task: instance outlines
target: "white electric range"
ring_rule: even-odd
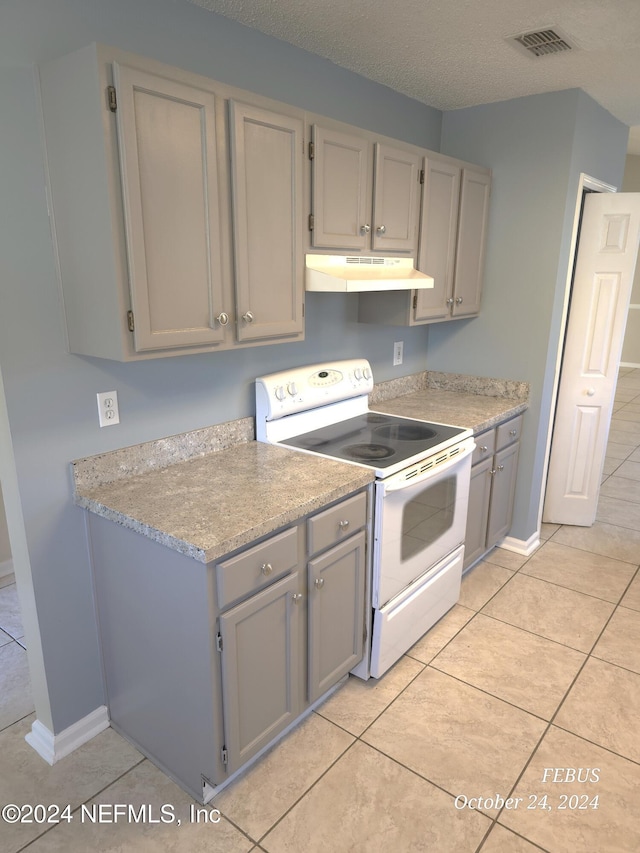
[[[460,593],[473,441],[472,430],[379,413],[369,410],[369,395],[373,388],[372,370],[366,359],[352,359],[295,368],[256,379],[256,439],[370,468],[375,472],[370,601],[367,618],[368,654],[353,672],[361,677],[379,677],[457,602]]]

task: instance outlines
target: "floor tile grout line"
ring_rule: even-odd
[[[90,796],[83,799],[78,804],[71,812],[72,815],[76,814],[80,809],[90,801],[101,794],[110,787],[115,784],[137,767],[149,759],[141,755],[141,759],[117,777]],[[53,824],[33,838],[24,845],[16,850],[15,853],[21,853],[31,847],[34,843],[38,842],[46,835],[55,830],[60,823]]]

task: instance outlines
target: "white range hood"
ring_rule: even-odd
[[[416,270],[412,258],[351,256],[339,256],[306,254],[306,291],[353,292],[400,290],[408,290],[434,287],[434,278]]]

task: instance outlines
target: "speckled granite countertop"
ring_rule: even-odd
[[[529,387],[528,383],[425,371],[410,377],[381,383],[374,390],[369,406],[374,410],[406,417],[470,428],[477,434],[525,411],[528,406]]]
[[[202,456],[100,485],[76,485],[76,504],[202,562],[209,562],[257,539],[372,482],[374,473],[360,467],[253,441],[249,441]]]

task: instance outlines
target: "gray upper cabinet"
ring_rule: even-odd
[[[114,81],[118,99],[116,117],[118,136],[135,350],[140,351],[221,342],[224,337],[224,326],[216,319],[225,307],[223,299],[218,179],[216,152],[216,103],[214,94],[114,62]]]
[[[458,230],[452,311],[453,317],[473,315],[479,313],[480,307],[491,180],[486,171],[479,171],[465,167],[462,171]]]
[[[233,103],[230,120],[226,106],[239,91],[191,73],[95,44],[41,67],[41,84],[53,227],[71,352],[124,361],[302,339],[304,335],[303,300],[303,122],[299,110],[282,116],[259,107]]]
[[[416,253],[417,247],[422,157],[414,151],[372,141],[366,136],[327,128],[316,124],[312,129],[312,216],[310,221],[311,243],[314,248],[359,251]]]
[[[372,247],[375,251],[416,253],[417,239],[421,190],[420,180],[421,176],[422,159],[420,155],[384,144],[375,143],[375,169],[372,234]]]
[[[438,158],[426,157],[425,162],[425,177],[422,210],[420,248],[417,267],[434,278],[434,288],[427,288],[415,291],[414,321],[442,319],[448,316],[453,301],[452,297],[454,282],[461,170],[459,166]]]
[[[297,118],[281,115],[246,104],[230,101],[231,150],[234,248],[237,310],[237,336],[242,341],[301,335],[303,328],[303,247],[302,243],[303,197],[302,159],[304,124]]]
[[[313,217],[312,242],[315,248],[340,248],[357,251],[364,250],[369,243],[370,221],[370,202],[371,175],[370,144],[365,138],[313,125],[312,190]]]
[[[434,277],[434,288],[404,292],[364,293],[359,295],[359,321],[409,326],[442,321],[479,314],[480,307],[491,181],[491,171],[440,155],[428,153],[425,159],[418,259],[418,269]]]

